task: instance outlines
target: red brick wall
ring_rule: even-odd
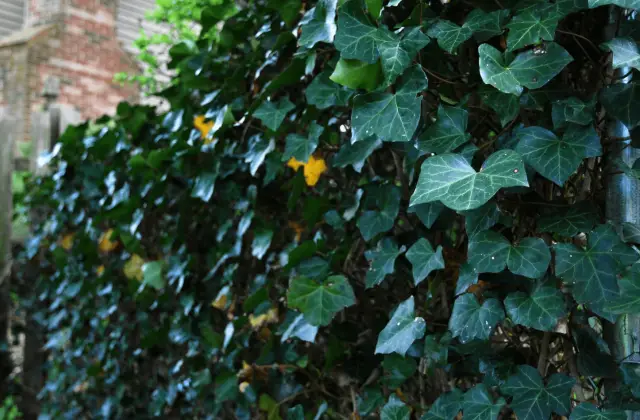
[[[59,35],[55,38],[49,40],[50,54],[48,59],[37,65],[32,102],[34,108],[41,104],[43,100],[39,97],[43,84],[47,77],[54,76],[60,80],[60,91],[59,102],[75,106],[81,113],[83,118],[95,118],[105,114],[112,114],[119,101],[126,100],[138,100],[138,90],[130,85],[121,86],[113,81],[114,74],[122,71],[134,73],[139,70],[133,58],[123,50],[116,36],[115,17],[115,0],[70,0],[64,10]]]

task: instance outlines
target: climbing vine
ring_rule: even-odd
[[[98,121],[104,128],[90,133],[86,124],[67,129],[49,157],[50,174],[31,180],[26,201],[30,209],[49,210],[25,248],[23,259],[37,261],[41,272],[32,304],[47,334],[47,383],[42,392],[43,410],[52,418],[310,418],[453,419],[462,413],[463,419],[627,419],[625,411],[638,409],[640,370],[617,347],[627,319],[640,311],[639,226],[612,218],[607,211],[607,185],[619,178],[638,179],[638,168],[620,153],[637,142],[640,104],[631,77],[640,68],[638,0],[477,1],[362,0],[257,0],[237,3],[233,10],[219,4],[204,6],[197,16],[203,34],[170,48],[171,66],[179,74],[160,95],[171,104],[171,111],[158,116],[153,108],[121,103],[115,116]]]

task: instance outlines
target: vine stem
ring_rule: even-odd
[[[560,29],[556,29],[557,32],[561,33],[582,39],[588,43],[593,49],[599,53],[602,53],[602,49],[601,51],[592,41],[585,37],[579,34],[569,31],[562,30]]]
[[[538,361],[538,364],[537,368],[539,373],[543,378],[545,376],[548,358],[549,348],[551,337],[551,332],[547,331],[544,334],[541,345],[540,353]]]

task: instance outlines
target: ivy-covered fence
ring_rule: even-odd
[[[640,387],[638,366],[614,350],[621,324],[640,309],[638,225],[615,225],[605,218],[606,184],[610,176],[638,177],[637,168],[611,158],[614,150],[635,145],[640,117],[635,83],[625,83],[640,67],[635,0],[482,1],[358,0],[259,0],[207,6],[198,17],[204,31],[198,40],[179,43],[171,49],[172,66],[180,74],[161,95],[171,103],[171,111],[158,117],[152,108],[120,104],[116,116],[68,129],[51,155],[52,174],[32,181],[26,202],[52,211],[28,244],[23,259],[40,258],[41,274],[31,303],[48,334],[47,384],[42,392],[43,410],[51,418],[310,418],[453,419],[461,413],[464,419],[627,419],[626,411],[637,410]],[[609,127],[622,122],[629,134],[615,137]]]

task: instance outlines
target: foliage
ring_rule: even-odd
[[[604,336],[614,320],[639,310],[637,226],[625,225],[622,234],[603,216],[606,179],[614,168],[605,161],[621,140],[608,134],[617,117],[631,129],[639,125],[634,84],[619,84],[611,67],[636,64],[640,58],[627,41],[637,35],[637,21],[624,21],[623,8],[638,2],[569,0],[520,2],[449,1],[257,0],[239,3],[233,14],[220,14],[217,3],[194,14],[203,31],[171,47],[171,67],[179,71],[171,86],[158,94],[170,102],[172,110],[160,116],[151,108],[121,103],[115,116],[98,121],[101,129],[88,132],[89,124],[68,128],[51,154],[49,175],[35,178],[26,189],[28,209],[49,209],[27,244],[23,257],[40,265],[34,310],[47,333],[47,382],[43,392],[43,411],[51,418],[360,418],[377,414],[383,419],[452,419],[462,411],[465,419],[547,419],[553,416],[613,419],[637,407],[639,376],[633,365],[617,362]],[[612,31],[600,31],[617,15]]]

